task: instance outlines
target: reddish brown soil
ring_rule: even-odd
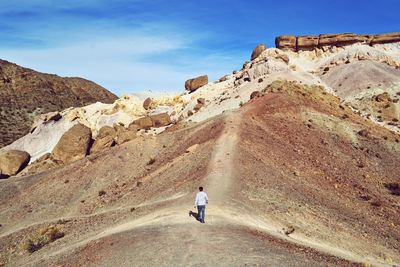
[[[340,105],[338,99],[325,93],[318,87],[303,87],[290,83],[277,83],[266,89],[266,96],[252,100],[238,111],[214,118],[200,125],[169,131],[158,136],[134,140],[119,147],[115,147],[64,167],[39,174],[0,181],[0,261],[10,266],[114,266],[127,265],[198,266],[203,263],[208,266],[346,266],[370,262],[376,265],[388,266],[400,264],[399,196],[394,195],[385,187],[385,183],[398,183],[400,169],[399,136],[352,113],[350,109]],[[66,235],[31,254],[21,248],[21,243],[48,224],[56,224]],[[188,215],[198,185],[204,185],[211,201],[206,210],[206,225],[199,224]],[[356,134],[361,129],[368,129],[369,135],[365,137]],[[293,227],[295,232],[285,235],[281,229]],[[187,153],[186,149],[195,144],[200,144],[194,151]],[[149,165],[150,158],[156,161]]]

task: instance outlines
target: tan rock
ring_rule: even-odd
[[[296,41],[297,43],[297,38],[296,36],[292,36],[284,35],[285,36],[280,36],[276,37],[275,42],[276,47],[283,50],[290,50],[295,51],[297,50]]]
[[[375,44],[384,43],[400,42],[400,32],[393,32],[395,33],[378,34],[374,35],[371,41],[371,45]]]
[[[391,99],[388,93],[386,92],[375,96],[375,100],[378,102],[390,102],[391,100]]]
[[[197,101],[197,103],[202,104],[204,105],[205,103],[205,98],[198,98]]]
[[[113,127],[107,126],[105,126],[100,129],[98,134],[91,148],[91,153],[94,153],[113,146],[115,145],[116,131]]]
[[[319,45],[320,47],[325,46],[339,46],[337,47],[349,45],[356,43],[363,43],[361,42],[369,43],[370,35],[361,35],[350,33],[341,33],[339,34],[323,34],[319,35]]]
[[[192,153],[198,148],[199,144],[195,144],[193,145],[188,148],[187,148],[185,152],[188,153]]]
[[[137,138],[137,131],[133,131],[126,129],[125,130],[119,131],[117,132],[116,141],[117,144],[120,145],[126,142],[133,140]]]
[[[129,125],[128,128],[129,131],[138,132],[136,131],[140,130],[138,126],[137,125],[132,123],[132,124]]]
[[[197,103],[194,108],[194,111],[197,112],[205,105],[201,103]]]
[[[152,100],[151,98],[147,98],[143,103],[143,107],[146,111],[147,110],[151,108]]]
[[[356,43],[369,43],[369,41],[371,38],[371,36],[369,35],[348,34],[347,34],[340,34],[337,38],[337,45],[335,46],[341,46],[350,45]]]
[[[242,70],[246,70],[250,69],[252,65],[251,62],[247,61],[243,64],[242,69]]]
[[[206,75],[202,75],[204,76],[195,77],[197,78],[190,79],[185,82],[185,89],[191,92],[192,92],[205,85],[208,84],[208,76]]]
[[[140,129],[148,129],[152,127],[153,126],[153,122],[151,118],[148,116],[144,117],[138,119],[133,122],[133,124],[137,125],[139,128]]]
[[[312,50],[318,48],[323,48],[325,52],[327,47],[340,47],[355,44],[355,43],[376,44],[383,43],[400,42],[400,32],[393,32],[395,33],[378,34],[374,35],[368,34],[340,33],[336,34],[322,34],[318,36],[280,36],[275,39],[275,43],[277,48],[281,49],[285,49],[294,51],[305,50]]]
[[[299,36],[297,39],[297,50],[312,50],[317,47],[318,47],[319,40],[319,36]]]
[[[9,151],[2,152],[0,155],[0,176],[12,176],[17,174],[18,173],[27,166],[30,160],[30,154],[24,151],[14,150],[7,150]]]
[[[20,172],[16,175],[19,176],[32,175],[38,173],[51,169],[62,166],[62,162],[61,161],[57,161],[53,159],[50,153],[46,153],[46,154],[42,156],[38,159],[30,164]]]
[[[63,135],[52,152],[52,155],[55,160],[59,160],[64,163],[68,163],[84,158],[89,152],[90,147],[92,139],[91,129],[81,124],[76,124]]]
[[[262,95],[260,91],[253,91],[250,96],[250,100],[251,99],[257,98],[262,96]]]
[[[287,65],[289,62],[289,57],[285,54],[279,54],[275,56],[277,57],[276,58],[280,59],[286,63]]]
[[[150,117],[152,121],[152,126],[155,127],[159,127],[166,126],[170,124],[171,124],[171,120],[169,115],[166,113],[160,113],[162,114],[152,115]]]
[[[230,76],[226,75],[222,77],[217,81],[222,82],[226,81],[230,78],[228,77]]]
[[[252,61],[258,57],[262,54],[262,52],[266,50],[266,48],[265,44],[259,44],[253,51],[251,55],[251,59]]]

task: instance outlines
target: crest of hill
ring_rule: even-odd
[[[395,33],[375,34],[358,34],[350,33],[328,34],[297,36],[285,35],[276,37],[275,43],[277,48],[282,49],[295,51],[306,50],[312,50],[318,48],[334,46],[338,47],[342,46],[351,45],[357,43],[362,43],[370,45],[398,42],[400,41],[400,32],[393,32]]]
[[[71,107],[78,107],[97,102],[112,103],[118,98],[109,91],[93,82],[80,78],[75,77],[69,78],[60,77],[56,75],[46,74],[22,67],[4,60],[0,60],[0,147],[7,145],[28,133],[36,115],[64,109]]]

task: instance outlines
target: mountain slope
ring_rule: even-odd
[[[111,103],[118,98],[102,87],[90,81],[80,78],[64,78],[54,75],[40,73],[0,59],[0,147],[7,145],[28,133],[33,122],[33,118],[38,115],[44,113],[61,110],[65,108],[83,106],[98,101],[106,103]]]
[[[93,155],[62,168],[30,176],[11,178],[0,183],[0,208],[0,244],[2,260],[12,266],[52,266],[60,264],[67,266],[85,265],[90,266],[130,265],[145,266],[150,263],[173,266],[197,266],[201,261],[206,265],[242,266],[248,264],[294,266],[350,266],[367,261],[378,266],[389,266],[399,263],[400,233],[395,224],[400,221],[398,197],[385,188],[386,184],[398,182],[400,147],[398,135],[353,113],[350,108],[341,106],[338,98],[328,94],[319,87],[286,82],[276,82],[263,89],[265,95],[252,100],[237,111],[218,116],[199,124],[181,129],[174,127],[157,136],[141,137],[125,144]],[[64,232],[65,236],[31,254],[21,248],[21,244],[52,223]],[[211,201],[206,211],[206,225],[199,224],[187,215],[198,185],[204,185]],[[294,227],[294,232],[286,234],[281,229]],[[359,134],[360,130],[366,130],[369,135]]]

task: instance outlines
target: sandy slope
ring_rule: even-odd
[[[124,266],[146,266],[150,265],[173,266],[199,266],[203,262],[209,266],[271,265],[276,266],[346,266],[366,262],[379,266],[389,266],[399,264],[400,233],[396,223],[400,221],[398,197],[390,194],[383,184],[398,180],[400,156],[399,136],[360,117],[347,108],[341,108],[338,99],[316,88],[277,83],[265,97],[255,99],[240,109],[187,128],[171,129],[156,137],[139,138],[122,146],[113,148],[60,169],[28,177],[21,177],[1,181],[0,210],[0,259],[9,266]],[[50,223],[58,224],[65,233],[64,237],[31,254],[21,249],[20,245],[25,239]],[[210,204],[206,210],[206,225],[198,224],[188,213],[199,184],[204,186],[210,198]],[[357,136],[359,129],[368,129],[372,135],[368,138]],[[293,226],[295,231],[287,237],[281,230]],[[155,163],[148,165],[150,157],[156,158]],[[99,190],[104,190],[107,194],[99,196]]]

